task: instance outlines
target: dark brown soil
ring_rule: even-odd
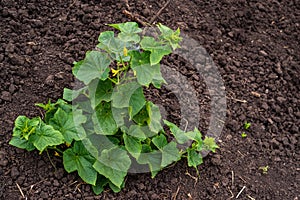
[[[48,98],[55,100],[61,97],[64,87],[72,87],[73,79],[71,72],[72,62],[83,58],[86,50],[90,50],[96,45],[98,34],[108,28],[104,24],[131,21],[121,11],[127,9],[125,1],[112,1],[62,0],[50,1],[0,0],[0,7],[0,118],[0,199],[10,200],[21,199],[180,199],[235,199],[239,192],[245,187],[237,199],[300,200],[300,142],[299,137],[300,109],[300,1],[295,0],[285,1],[278,0],[262,1],[231,0],[193,1],[172,1],[156,20],[173,28],[178,27],[205,47],[219,69],[225,84],[227,95],[227,119],[219,142],[220,148],[217,153],[206,157],[203,164],[199,169],[200,177],[197,183],[193,177],[197,175],[195,170],[187,168],[184,160],[159,173],[155,179],[151,179],[150,174],[134,174],[128,176],[125,189],[116,194],[109,190],[96,197],[89,186],[84,184],[75,174],[67,174],[63,168],[61,159],[50,155],[51,160],[57,169],[53,167],[46,153],[28,152],[12,147],[8,143],[11,138],[14,119],[19,115],[26,115],[32,117],[43,113],[33,105],[37,102],[47,102]],[[129,0],[130,11],[149,21],[165,3],[165,1],[143,1]],[[241,137],[242,127],[245,121],[252,122],[246,138]],[[267,173],[263,174],[259,167],[269,166]]]

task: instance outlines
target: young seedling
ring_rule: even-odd
[[[252,124],[246,121],[244,124],[244,129],[247,130],[250,128],[251,125]]]
[[[268,172],[269,166],[262,166],[258,168],[260,169],[258,170],[262,170],[263,175],[264,174],[267,174]]]
[[[246,138],[247,136],[248,135],[244,132],[242,132],[241,135],[242,138]]]

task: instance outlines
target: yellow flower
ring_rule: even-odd
[[[54,157],[55,156],[60,156],[60,154],[59,153],[55,151]]]
[[[126,47],[124,47],[123,52],[124,56],[127,56],[128,55],[128,51]]]
[[[66,143],[64,144],[68,147],[72,146],[70,145],[72,144]]]
[[[111,71],[113,74],[111,75],[116,76],[119,72],[119,70],[116,70],[112,68]]]

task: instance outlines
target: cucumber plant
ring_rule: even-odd
[[[72,72],[76,79],[81,82],[81,87],[75,90],[64,88],[63,99],[59,99],[55,102],[49,102],[45,104],[35,104],[45,110],[44,118],[36,117],[31,119],[25,116],[20,116],[16,119],[10,144],[29,151],[36,149],[41,152],[52,149],[61,154],[65,170],[70,173],[76,171],[83,181],[92,185],[93,191],[99,195],[107,185],[115,192],[119,192],[125,185],[125,178],[133,162],[147,167],[153,178],[162,169],[182,158],[187,158],[188,165],[195,168],[202,163],[202,151],[215,151],[218,147],[213,138],[207,137],[204,140],[198,128],[185,132],[169,121],[162,120],[159,107],[145,98],[143,89],[152,85],[158,89],[165,83],[160,70],[160,60],[178,47],[181,40],[179,28],[175,31],[162,24],[158,24],[158,36],[141,36],[142,31],[135,22],[128,22],[108,25],[118,30],[118,34],[113,31],[102,32],[98,39],[99,43],[95,49],[87,52],[84,59],[74,63]],[[175,139],[170,141],[163,127],[164,123]],[[179,148],[180,144],[185,144],[191,142],[187,148]]]

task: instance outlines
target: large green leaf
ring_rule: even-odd
[[[36,148],[40,151],[43,151],[46,147],[51,146],[59,145],[63,143],[64,143],[64,138],[62,134],[58,131],[53,128],[52,126],[41,123],[36,129],[35,134],[31,135],[29,139],[29,141],[33,143]]]
[[[84,146],[81,142],[75,142],[73,147],[66,150],[63,154],[63,162],[65,170],[69,173],[77,170],[79,175],[82,179],[84,181],[87,183],[94,185],[96,184],[97,177],[97,173],[93,166],[92,166],[95,161],[95,158],[91,156]]]
[[[146,109],[148,113],[149,119],[148,117],[147,123],[151,131],[158,133],[159,131],[163,130],[163,128],[160,121],[161,121],[161,116],[160,112],[159,107],[152,103],[153,102],[148,101],[146,104]]]
[[[104,81],[98,79],[94,79],[89,85],[88,87],[89,93],[89,97],[91,102],[92,108],[95,108],[100,102],[104,101],[108,102],[111,101],[112,91],[113,91],[112,82],[109,80],[108,79]]]
[[[151,65],[153,65],[157,64],[161,61],[162,57],[171,53],[172,51],[172,50],[169,45],[164,45],[163,43],[156,41],[153,37],[149,37],[145,36],[141,41],[140,44],[143,50],[150,51],[151,53],[150,57],[150,61]]]
[[[49,124],[53,126],[55,129],[60,131],[63,136],[65,141],[69,144],[71,144],[73,140],[82,140],[86,135],[85,131],[82,126],[82,124],[86,122],[86,117],[82,114],[82,110],[75,110],[69,113],[66,112],[60,108],[58,108],[58,109],[54,115],[54,117],[50,120]]]
[[[128,82],[117,86],[116,87],[112,94],[112,106],[116,108],[120,108],[129,107],[130,105],[130,100],[132,96],[137,89],[141,87],[137,82],[133,81],[132,82]]]
[[[131,164],[131,161],[129,157],[125,151],[118,147],[117,147],[107,150],[103,150],[100,156],[94,164],[93,166],[97,171],[99,173],[103,175],[107,178],[116,186],[120,188],[123,182],[129,168]]]
[[[111,106],[111,102],[102,102],[96,107],[95,112],[92,117],[95,127],[95,130],[97,134],[106,135],[113,135],[117,132],[118,128],[118,127],[115,120],[113,115]]]
[[[78,79],[86,84],[86,85],[90,83],[93,79],[98,78],[102,80],[104,80],[108,78],[110,69],[109,66],[111,62],[111,60],[109,59],[107,54],[102,52],[96,51],[91,51],[86,53],[86,56],[75,75]]]

